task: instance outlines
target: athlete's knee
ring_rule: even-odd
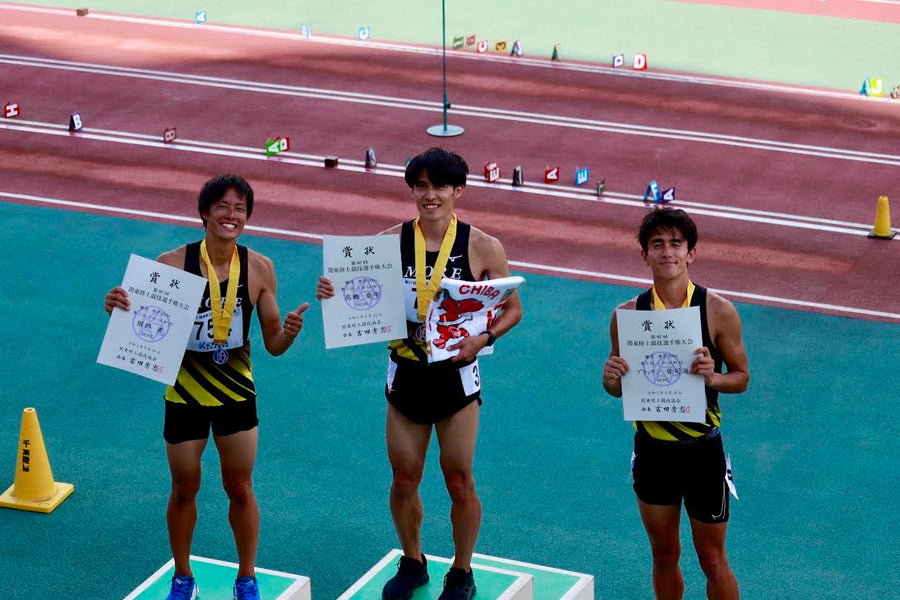
[[[477,496],[473,474],[469,471],[453,470],[444,469],[444,474],[445,484],[452,501],[457,502],[464,502],[478,497]]]
[[[677,566],[680,558],[681,547],[679,543],[677,541],[665,543],[656,543],[651,546],[654,566],[658,568],[669,568]]]
[[[200,489],[201,479],[198,473],[198,476],[176,477],[172,479],[172,499],[181,503],[194,501]]]
[[[395,468],[393,470],[393,475],[391,491],[395,495],[404,498],[415,496],[417,494],[422,475],[422,470],[417,468]]]
[[[708,579],[716,579],[728,573],[730,569],[724,548],[715,547],[709,548],[699,548],[697,551],[698,559],[702,570]]]
[[[230,501],[235,503],[242,504],[248,502],[253,498],[252,479],[248,476],[231,476],[227,477],[223,477],[223,487]]]

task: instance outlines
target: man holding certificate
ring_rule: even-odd
[[[719,429],[721,413],[717,400],[719,393],[741,393],[748,387],[749,371],[737,310],[729,301],[691,282],[687,269],[696,256],[697,229],[691,218],[683,210],[664,208],[646,214],[638,233],[642,258],[652,271],[653,287],[619,307],[610,324],[611,351],[603,372],[603,386],[608,393],[622,399],[629,403],[627,380],[639,380],[653,389],[639,399],[647,420],[635,420],[636,429],[632,470],[640,514],[650,542],[653,560],[653,585],[657,600],[682,598],[684,586],[679,564],[681,504],[683,500],[690,521],[694,544],[702,570],[707,578],[707,597],[726,600],[739,598],[738,584],[728,562],[725,547],[731,483]],[[701,418],[678,418],[673,402],[681,402],[673,389],[680,378],[701,378],[705,395],[705,415]],[[683,316],[661,319],[632,319],[636,311],[667,311],[697,306],[702,344],[690,334],[677,334],[678,329],[686,329]],[[686,362],[677,353],[688,343],[692,359]],[[641,363],[631,364],[622,356],[631,352]]]
[[[452,345],[459,352],[449,359],[430,363],[425,324],[427,311],[444,278],[471,282],[510,276],[505,251],[498,240],[457,219],[453,206],[465,189],[468,166],[458,154],[434,147],[410,160],[405,174],[419,217],[386,230],[384,234],[399,234],[407,323],[406,337],[392,341],[385,394],[388,400],[386,434],[388,456],[394,471],[389,504],[404,556],[400,560],[397,575],[385,584],[382,595],[385,600],[407,599],[430,579],[420,540],[423,508],[418,489],[433,428],[440,447],[440,464],[452,502],[451,517],[455,550],[454,562],[445,579],[441,600],[470,600],[476,592],[470,564],[481,522],[481,505],[474,486],[473,463],[479,418],[481,381],[476,354],[519,323],[523,311],[516,292],[508,297],[500,313],[484,332],[473,332]],[[317,298],[326,302],[336,294],[331,280],[321,277],[317,286]]]
[[[198,209],[205,228],[204,239],[162,254],[157,261],[209,279],[175,384],[166,389],[164,437],[173,484],[167,512],[168,530],[175,571],[168,600],[193,600],[198,595],[189,560],[193,532],[197,517],[196,495],[201,482],[201,459],[211,428],[221,463],[223,486],[229,498],[229,519],[235,538],[240,564],[233,591],[235,600],[259,600],[259,591],[254,572],[259,532],[259,512],[251,481],[258,443],[256,396],[250,359],[249,325],[256,307],[266,350],[275,357],[286,352],[302,328],[306,303],[288,314],[282,324],[276,297],[276,276],[271,260],[236,243],[253,211],[253,189],[241,176],[223,174],[206,182],[199,194]],[[128,293],[116,286],[105,297],[105,310],[111,314],[114,309],[130,310]]]

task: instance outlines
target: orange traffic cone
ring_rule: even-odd
[[[66,498],[73,492],[74,488],[72,484],[54,482],[35,408],[26,408],[23,413],[17,458],[14,485],[0,496],[0,506],[37,512],[50,513]]]
[[[890,239],[896,235],[896,231],[891,230],[891,222],[889,206],[889,201],[887,196],[880,196],[877,203],[876,214],[874,226],[868,236],[873,238]]]

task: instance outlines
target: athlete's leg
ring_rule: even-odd
[[[193,534],[197,518],[196,496],[199,490],[201,481],[201,457],[207,443],[206,439],[165,444],[172,482],[172,488],[167,510],[167,521],[170,545],[175,564],[175,573],[181,575],[192,575],[189,559]]]
[[[440,462],[446,486],[452,501],[451,516],[455,549],[454,567],[469,571],[471,559],[479,532],[482,515],[482,507],[475,489],[473,473],[473,465],[480,411],[479,402],[472,402],[460,411],[436,424],[435,428],[440,448]]]
[[[390,494],[390,508],[400,544],[405,555],[416,560],[421,560],[421,550],[420,533],[423,517],[423,507],[418,490],[424,469],[426,455],[431,435],[432,426],[415,423],[407,418],[389,402],[387,409],[386,436],[388,456],[393,472],[393,476]]]
[[[679,600],[683,597],[684,585],[682,574],[679,566],[680,548],[680,525],[681,505],[651,505],[638,500],[640,515],[651,545],[653,564],[652,575],[653,587],[657,600]]]
[[[252,429],[222,436],[214,436],[221,464],[223,486],[229,498],[229,519],[235,539],[239,560],[238,577],[256,576],[254,568],[259,536],[260,521],[258,506],[252,488],[252,473],[257,452],[258,436],[258,426]]]
[[[726,554],[725,543],[727,522],[711,524],[702,522],[692,518],[690,520],[694,545],[697,553],[700,565],[707,578],[707,597],[711,600],[737,600],[739,596],[739,590],[736,578],[730,567]]]

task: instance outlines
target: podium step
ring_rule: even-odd
[[[534,600],[534,588],[532,575],[518,572],[497,566],[485,564],[476,564],[472,565],[477,591],[476,600]],[[345,592],[337,600],[381,600],[381,589],[387,581],[396,574],[396,564],[402,554],[402,550],[393,549]],[[437,600],[443,589],[444,576],[452,565],[452,560],[426,554],[430,579],[429,583],[417,590],[412,596],[412,600]]]
[[[202,600],[233,600],[232,588],[237,574],[238,564],[195,556],[191,556],[191,566]],[[260,568],[256,568],[256,574],[261,596],[267,600],[311,600],[310,581],[308,577]],[[123,600],[158,600],[168,595],[171,579],[174,574],[174,560],[170,560],[127,596]]]
[[[549,567],[475,553],[472,560],[473,564],[494,567],[532,575],[534,583],[534,600],[594,600],[594,577],[590,575]]]

